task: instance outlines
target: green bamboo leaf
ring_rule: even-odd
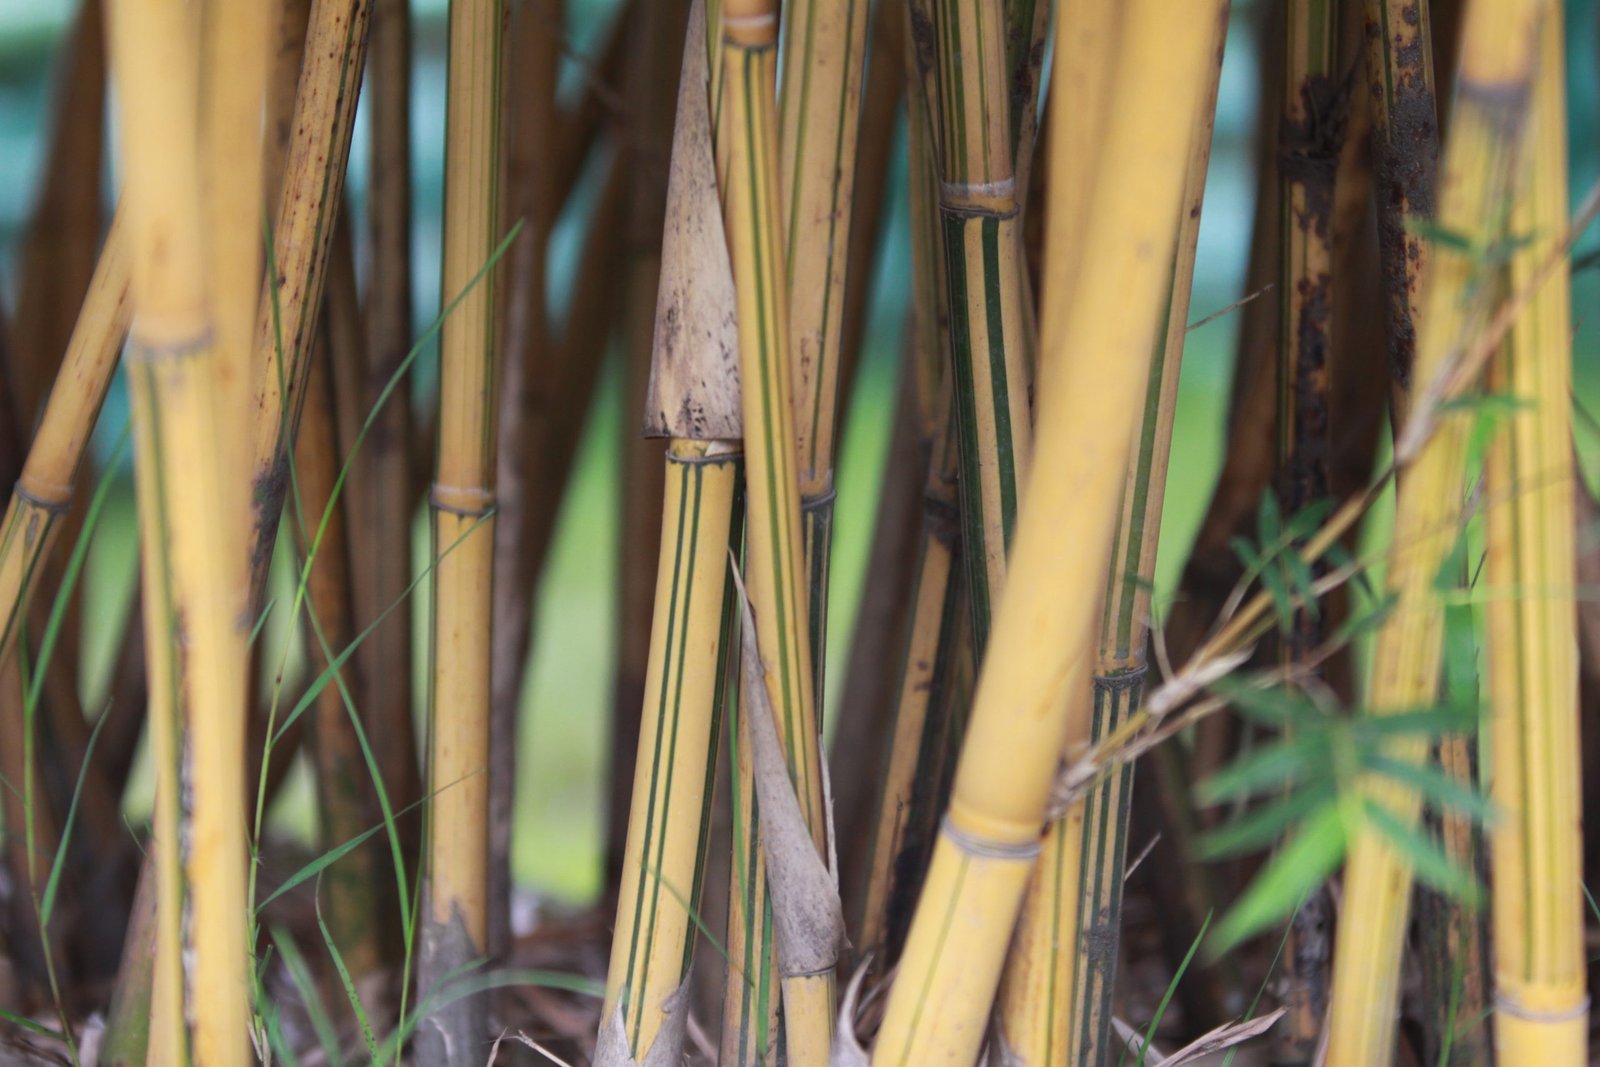
[[[1364,816],[1409,862],[1418,878],[1466,906],[1475,908],[1481,903],[1482,891],[1475,876],[1454,862],[1435,841],[1415,827],[1405,824],[1384,806],[1370,798],[1364,798],[1362,808]]]
[[[1225,800],[1245,797],[1282,786],[1298,777],[1309,775],[1328,762],[1318,757],[1325,751],[1325,745],[1315,744],[1311,738],[1301,735],[1289,740],[1271,744],[1241,756],[1231,764],[1200,783],[1196,790],[1197,799],[1203,804],[1214,804]]]
[[[1198,858],[1208,860],[1255,851],[1277,841],[1288,826],[1307,817],[1322,805],[1335,802],[1338,796],[1331,779],[1293,792],[1283,799],[1259,808],[1198,836],[1194,844]]]
[[[1295,615],[1295,601],[1279,568],[1269,566],[1260,571],[1260,580],[1271,596],[1280,632],[1286,635],[1293,631]]]
[[[1323,497],[1313,501],[1300,509],[1289,519],[1284,529],[1285,539],[1293,543],[1299,543],[1309,538],[1319,530],[1333,511],[1334,501],[1330,498]]]
[[[1347,833],[1339,806],[1329,805],[1308,818],[1289,842],[1268,864],[1218,926],[1208,949],[1208,957],[1215,959],[1254,934],[1288,916],[1314,887],[1322,882],[1337,866],[1346,851]]]
[[[1477,711],[1475,707],[1469,710],[1447,705],[1438,707],[1382,713],[1359,710],[1349,725],[1358,742],[1367,743],[1380,738],[1421,735],[1434,738],[1475,729],[1477,725]]]
[[[1436,805],[1454,808],[1485,824],[1491,823],[1496,816],[1496,810],[1489,798],[1461,782],[1434,765],[1416,763],[1379,754],[1370,757],[1365,761],[1368,769],[1415,788],[1424,798]]]
[[[1281,512],[1274,492],[1269,488],[1263,491],[1258,508],[1258,542],[1264,546],[1272,546],[1279,542],[1282,532],[1282,523]]]

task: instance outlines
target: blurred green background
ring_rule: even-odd
[[[536,607],[533,658],[525,693],[514,864],[519,882],[556,901],[582,904],[598,892],[605,795],[601,778],[610,705],[616,596],[619,445],[637,413],[621,411],[618,368],[612,355],[589,421]],[[888,212],[862,369],[843,424],[838,483],[827,696],[830,717],[842,684],[887,444],[909,268],[904,210],[903,135],[889,179],[895,199]],[[34,200],[57,46],[77,4],[72,0],[0,0],[0,289],[12,307],[16,242]],[[1198,319],[1240,298],[1249,239],[1257,76],[1251,9],[1272,0],[1234,3],[1201,235],[1191,318]],[[1159,598],[1169,595],[1217,474],[1237,320],[1227,316],[1191,334],[1185,353],[1156,584]],[[444,110],[444,0],[415,0],[414,136],[416,303],[419,330],[436,315]],[[136,564],[131,478],[121,469],[116,493],[96,538],[89,565],[85,697],[92,702],[102,693],[114,630],[125,616]],[[1586,192],[1599,170],[1596,4],[1571,0],[1567,4],[1574,199]],[[1592,412],[1600,408],[1600,273],[1592,269],[1575,278],[1577,398]],[[593,50],[618,5],[614,0],[569,0],[567,89],[580,77],[575,57]],[[552,301],[561,308],[589,202],[578,196],[551,242]],[[309,838],[312,826],[309,782],[303,765],[272,816],[276,833]],[[359,114],[350,175],[353,211],[361,214],[369,154],[364,120]],[[120,383],[108,402],[96,443],[103,458],[128,417]],[[1579,429],[1585,472],[1592,485],[1600,478],[1600,431]],[[139,776],[130,788],[127,806],[134,821],[149,809],[149,780]],[[430,395],[436,353],[427,353],[413,383],[421,399]],[[1580,254],[1600,244],[1594,234],[1579,242]],[[288,576],[280,550],[279,586]]]

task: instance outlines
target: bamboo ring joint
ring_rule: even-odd
[[[1003,860],[1027,861],[1036,858],[1042,849],[1038,840],[1017,844],[982,840],[968,834],[953,824],[947,815],[941,823],[941,833],[946,837],[960,850],[970,855]]]

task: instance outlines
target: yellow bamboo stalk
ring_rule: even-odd
[[[721,10],[723,99],[713,126],[718,159],[725,157],[724,209],[737,302],[748,511],[746,557],[750,601],[763,639],[760,652],[779,736],[805,819],[819,852],[827,847],[820,765],[820,736],[814,699],[802,543],[786,293],[784,281],[778,167],[778,126],[776,110],[777,12],[772,0],[724,0]],[[833,1030],[833,973],[781,975],[788,1056],[795,1063],[825,1062]],[[740,745],[741,784],[754,782],[745,776],[748,752]],[[748,867],[757,868],[757,852],[746,853]],[[754,801],[753,784],[741,790],[747,801]],[[752,840],[740,824],[734,831]]]
[[[1007,1053],[1022,1064],[1106,1063],[1112,1048],[1112,996],[1118,960],[1127,832],[1133,782],[1131,764],[1125,764],[1049,825],[1018,923],[1001,988],[998,1025]],[[1206,85],[1189,148],[1164,320],[1154,341],[1142,415],[1129,442],[1129,458],[1103,594],[1092,684],[1079,694],[1065,750],[1069,756],[1110,736],[1138,706],[1144,690],[1150,610],[1150,577],[1154,574],[1172,432],[1220,75],[1227,4],[1222,5]]]
[[[727,626],[732,617],[727,593],[728,551],[738,540],[739,455],[728,443],[673,441],[666,457],[660,564],[632,799],[602,1026],[610,1026],[618,1007],[629,1053],[642,1064],[675,1012],[688,1009],[686,985],[693,946],[692,913],[698,902],[727,658]]]
[[[24,446],[53,382],[75,324],[73,317],[87,294],[101,237],[103,154],[105,140],[106,52],[103,4],[97,1],[80,4],[73,26],[62,47],[59,71],[55,72],[54,107],[46,119],[48,142],[38,185],[38,198],[16,253],[17,296],[8,339],[13,351],[11,388],[20,440]]]
[[[937,91],[936,142],[940,164],[939,208],[944,240],[951,321],[950,339],[961,456],[962,547],[978,653],[986,648],[992,613],[1005,580],[1006,558],[1031,451],[1032,423],[1029,407],[1031,327],[1022,290],[1021,245],[1003,16],[999,0],[962,4],[941,0],[933,5]]]
[[[201,77],[190,15],[179,2],[112,6],[111,52],[121,116],[124,189],[131,247],[134,318],[129,353],[144,561],[159,815],[156,838],[161,933],[152,1042],[161,1055],[219,1065],[248,1062],[249,983],[243,779],[247,645],[235,574],[245,520],[228,442],[244,420],[225,409],[204,226],[201,138],[195,121]]]
[[[1571,302],[1568,264],[1564,261],[1541,285],[1491,370],[1491,386],[1528,404],[1511,414],[1490,454],[1486,474],[1488,549],[1485,574],[1491,591],[1487,613],[1493,747],[1492,797],[1501,816],[1492,827],[1494,898],[1495,1053],[1499,1063],[1584,1064],[1587,1060],[1588,1007],[1582,888],[1582,807],[1574,592],[1573,453],[1571,443]],[[1559,255],[1568,203],[1566,73],[1562,9],[1552,2],[1542,16],[1528,120],[1525,176],[1511,213],[1511,233],[1530,235],[1509,265],[1513,292],[1532,286],[1550,256]]]
[[[490,258],[497,236],[502,0],[453,0],[451,8],[445,169],[451,176],[445,204],[442,303],[460,299],[442,327],[437,469],[430,497],[433,548],[429,782],[428,887],[422,926],[421,987],[425,995],[450,972],[479,958],[486,942],[487,814],[495,436],[495,287],[492,277],[471,285]],[[477,1063],[486,1027],[484,999],[468,997],[424,1022],[417,1041],[424,1061],[458,1067]]]
[[[814,693],[822,699],[833,510],[833,465],[838,416],[845,286],[853,207],[869,3],[864,0],[795,0],[782,6],[784,49],[779,122],[780,197],[783,204],[791,370],[802,517]]]
[[[61,517],[71,505],[76,477],[117,364],[132,309],[129,298],[129,243],[125,215],[120,212],[109,232],[51,392],[0,529],[0,656],[11,648],[34,600],[39,570],[54,541]]]
[[[670,437],[665,460],[659,559],[638,745],[597,1063],[624,1051],[635,1062],[674,1062],[681,1057],[690,992],[687,984],[694,942],[693,917],[700,905],[721,721],[734,666],[734,602],[728,580],[728,558],[742,538],[740,453],[736,440],[711,435],[739,432],[740,391],[725,380],[733,370],[737,336],[732,314],[735,294],[717,199],[709,108],[704,4],[696,2],[690,9],[678,92],[660,250],[661,271],[653,313],[650,373],[644,405],[646,434]]]
[[[1472,4],[1467,13],[1451,138],[1445,149],[1439,184],[1439,224],[1475,242],[1486,243],[1503,235],[1495,224],[1518,173],[1519,139],[1534,62],[1536,19],[1548,5],[1536,0],[1507,0]],[[1399,487],[1387,585],[1397,603],[1378,635],[1368,701],[1379,712],[1427,706],[1436,696],[1441,655],[1442,611],[1435,585],[1440,566],[1457,536],[1467,425],[1460,412],[1432,412],[1437,427]],[[1400,956],[1409,910],[1411,871],[1405,857],[1377,830],[1361,827],[1352,842],[1344,879],[1344,921],[1337,931],[1327,1064],[1336,1067],[1387,1063],[1393,1057]],[[1475,337],[1487,320],[1485,265],[1469,252],[1436,243],[1422,289],[1415,381],[1429,388],[1459,345]],[[1416,793],[1390,779],[1370,784],[1366,796],[1407,827],[1415,822],[1420,802]],[[1421,760],[1425,748],[1413,740],[1393,751],[1396,759]]]
[[[1038,450],[1012,552],[1011,589],[999,606],[946,817],[878,1038],[874,1061],[883,1065],[973,1062],[1039,841],[1048,799],[1068,730],[1068,700],[1089,687],[1094,613],[1109,557],[1112,531],[1174,247],[1182,186],[1196,111],[1170,106],[1173,100],[1199,101],[1216,42],[1219,4],[1197,3],[1176,8],[1153,0],[1134,0],[1124,8],[1125,29],[1115,60],[1120,92],[1107,114],[1100,173],[1117,179],[1097,183],[1082,253],[1097,266],[1063,292],[1061,272],[1070,251],[1055,240],[1062,220],[1052,213],[1043,296],[1045,347],[1040,381]],[[1062,141],[1051,140],[1052,164],[1061,163]]]
[[[1113,89],[1111,78],[1121,32],[1124,5],[1116,0],[1086,0],[1062,6],[1058,14],[1057,48],[1061,50],[1052,68],[1052,99],[1071,102],[1059,118],[1052,118],[1051,137],[1060,139],[1061,149],[1052,149],[1052,157],[1066,161],[1066,165],[1051,172],[1049,220],[1052,245],[1059,237],[1061,251],[1051,255],[1073,257],[1062,261],[1063,285],[1071,282],[1081,250],[1097,172],[1093,163],[1099,152]]]

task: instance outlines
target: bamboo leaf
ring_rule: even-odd
[[[1475,876],[1454,862],[1433,839],[1413,826],[1405,824],[1383,805],[1370,798],[1365,798],[1362,810],[1367,820],[1404,856],[1418,878],[1469,907],[1477,907],[1481,901],[1482,891]]]
[[[1369,769],[1414,788],[1427,800],[1462,811],[1485,824],[1491,823],[1496,816],[1495,808],[1489,798],[1433,765],[1413,762],[1378,754],[1368,758],[1366,764]]]
[[[1281,786],[1297,777],[1314,771],[1319,764],[1318,755],[1323,746],[1314,744],[1308,737],[1300,736],[1291,740],[1272,744],[1241,756],[1228,766],[1199,784],[1196,790],[1197,798],[1204,804],[1213,804],[1224,800],[1249,796]]]
[[[1347,841],[1347,833],[1340,807],[1331,804],[1307,819],[1289,842],[1269,863],[1218,926],[1208,950],[1210,957],[1215,959],[1255,933],[1280,920],[1294,910],[1309,891],[1331,874],[1343,856]]]
[[[1307,817],[1320,806],[1336,801],[1336,792],[1332,780],[1290,793],[1288,797],[1241,816],[1221,826],[1200,835],[1195,842],[1196,855],[1202,859],[1214,859],[1255,850],[1268,845],[1279,839],[1286,827]]]

